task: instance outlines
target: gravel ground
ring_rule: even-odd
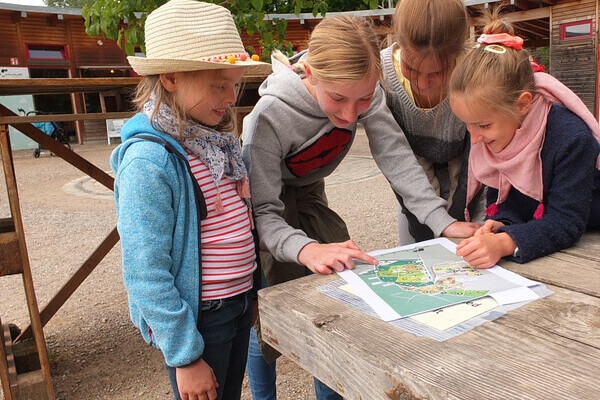
[[[162,365],[162,354],[145,344],[129,319],[126,294],[121,277],[120,244],[117,245],[47,324],[44,329],[50,357],[54,388],[58,399],[170,399],[170,386]],[[13,153],[26,238],[37,298],[41,309],[73,274],[116,224],[113,198],[109,192],[60,158],[45,152],[36,160],[30,150]],[[366,251],[397,246],[396,200],[385,178],[380,174],[370,156],[365,133],[359,133],[349,155],[334,174],[327,181],[327,192],[331,206],[347,221],[352,238]],[[278,394],[280,399],[314,399],[311,376],[288,359],[282,358],[278,365]],[[29,322],[20,276],[1,277],[0,314],[4,323],[13,322],[23,329]],[[105,171],[109,171],[109,156],[115,145],[96,143],[75,147],[76,152]],[[0,183],[0,217],[10,216],[5,185]],[[252,399],[246,379],[242,399]]]

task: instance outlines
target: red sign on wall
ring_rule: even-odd
[[[18,66],[19,64],[19,58],[10,58],[10,62],[11,66]]]

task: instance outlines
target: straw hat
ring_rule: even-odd
[[[252,60],[245,50],[230,11],[223,7],[214,4],[191,0],[171,0],[150,13],[145,23],[146,57],[128,57],[128,61],[137,74],[144,75],[154,75],[164,73],[243,67],[247,67],[245,74],[264,74],[270,72],[271,68],[270,64]]]

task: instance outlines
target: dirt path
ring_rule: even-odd
[[[54,387],[59,399],[171,399],[169,381],[164,372],[160,353],[145,344],[129,319],[126,294],[121,278],[120,246],[117,245],[46,326],[45,333],[49,349]],[[92,181],[86,180],[84,174],[57,157],[46,153],[34,160],[31,151],[16,151],[14,160],[29,255],[39,304],[43,307],[117,223],[112,194]],[[365,250],[397,246],[396,201],[385,178],[379,173],[369,155],[365,135],[358,135],[349,156],[327,182],[327,191],[331,205],[346,221],[353,239]],[[278,364],[278,394],[280,399],[314,399],[311,376],[286,358]],[[0,314],[4,322],[14,322],[22,328],[29,323],[20,276],[1,277]],[[109,171],[109,157],[114,145],[91,144],[75,148],[78,153],[102,169]],[[10,215],[3,178],[0,187],[0,218]],[[246,381],[242,399],[252,399]]]

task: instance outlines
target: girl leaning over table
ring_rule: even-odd
[[[468,160],[470,145],[466,127],[452,112],[447,95],[448,83],[457,62],[466,53],[469,28],[467,10],[462,0],[400,0],[397,5],[393,18],[394,43],[380,52],[388,107],[406,136],[411,148],[437,194],[448,202],[448,214],[463,222],[466,199]],[[403,197],[397,193],[400,206],[398,214],[400,243],[404,244],[432,239],[435,233],[416,217],[405,204]],[[483,218],[483,206],[480,195],[469,206],[474,221],[481,222]],[[469,237],[475,231],[464,233]]]
[[[523,263],[568,247],[576,243],[588,228],[600,229],[600,135],[598,123],[577,95],[552,76],[541,72],[533,73],[527,53],[522,49],[523,39],[514,35],[514,28],[495,14],[487,17],[491,20],[485,27],[475,46],[456,67],[450,83],[450,103],[456,115],[467,124],[472,146],[469,161],[467,205],[482,184],[487,185],[487,221],[474,235],[458,244],[457,253],[474,267],[485,268],[494,266],[502,256]]]
[[[378,38],[368,20],[354,16],[338,16],[324,19],[314,30],[310,38],[308,51],[294,64],[280,54],[273,56],[273,72],[259,89],[260,99],[250,114],[244,119],[243,138],[243,155],[248,167],[257,227],[264,252],[263,265],[268,285],[272,285],[304,276],[308,272],[328,274],[354,267],[353,257],[374,264],[375,259],[362,252],[350,238],[344,221],[328,206],[323,179],[334,171],[349,151],[359,123],[364,126],[373,157],[395,191],[405,199],[406,206],[438,236],[468,236],[480,225],[464,222],[458,222],[447,213],[445,200],[436,195],[417,161],[402,131],[387,108],[384,92],[379,83],[382,74]],[[251,342],[248,371],[254,399],[272,399],[275,395],[274,363],[266,366]],[[341,397],[319,382],[315,381],[317,399],[332,399]],[[268,379],[260,371],[268,370]]]

